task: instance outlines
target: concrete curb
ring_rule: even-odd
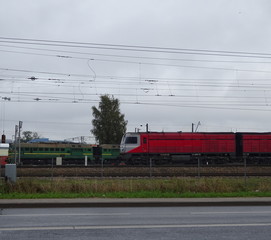
[[[207,206],[271,206],[271,198],[267,197],[261,198],[196,198],[146,198],[120,199],[98,198],[87,198],[65,199],[0,199],[0,209],[11,208],[51,208],[86,207],[184,207],[188,206],[192,207]]]

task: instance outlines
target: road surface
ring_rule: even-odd
[[[269,239],[271,234],[271,206],[254,206],[248,207],[237,206],[234,207],[154,207],[94,208],[20,208],[2,209],[0,213],[0,239],[18,239],[22,240],[31,239],[75,239],[79,240],[89,239],[132,240],[141,239],[155,240],[162,239],[180,239],[184,240],[205,239],[211,240],[224,239],[230,239],[247,240],[251,239],[264,240]]]

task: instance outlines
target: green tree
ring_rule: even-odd
[[[27,142],[33,139],[37,139],[41,137],[37,132],[28,131],[24,131],[22,132],[21,141],[23,142]]]
[[[100,144],[119,144],[124,133],[125,135],[127,122],[124,118],[124,114],[121,114],[119,107],[119,100],[109,96],[110,95],[101,95],[100,100],[99,107],[92,106],[92,114],[94,118],[92,121],[93,128],[91,131],[95,137],[96,141]]]

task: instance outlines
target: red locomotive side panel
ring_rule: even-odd
[[[8,157],[4,156],[0,156],[0,166],[2,166],[8,163],[7,160],[8,162]]]
[[[244,133],[243,136],[243,152],[246,153],[271,153],[271,133]]]
[[[210,153],[235,153],[235,135],[232,133],[140,133],[140,145],[136,148],[130,151],[130,153],[135,153],[164,154],[168,153],[173,154]]]

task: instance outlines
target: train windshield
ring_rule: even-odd
[[[126,137],[125,142],[125,144],[137,144],[137,139],[139,138],[135,137]]]

